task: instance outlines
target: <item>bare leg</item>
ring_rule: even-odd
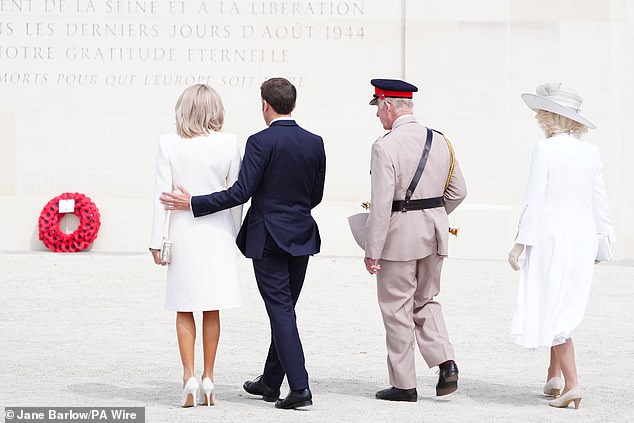
[[[202,329],[203,345],[204,367],[202,377],[202,384],[200,387],[199,404],[207,405],[209,406],[214,405],[213,393],[214,387],[213,383],[214,375],[214,367],[219,338],[220,332],[219,310],[204,311],[203,316]]]
[[[564,376],[565,384],[562,395],[578,385],[577,374],[574,353],[574,347],[571,337],[562,344],[554,346],[553,348],[555,352],[562,371]]]
[[[220,332],[220,324],[219,313],[218,309],[213,311],[203,311],[203,334],[204,369],[202,376],[203,379],[209,377],[213,382],[213,373]]]
[[[548,371],[547,381],[553,378],[554,377],[561,377],[561,366],[557,357],[554,347],[550,347],[550,361]]]
[[[194,375],[194,352],[196,333],[195,323],[193,313],[189,312],[177,312],[176,323],[176,328],[181,359],[183,367],[183,384],[184,386],[188,379]]]

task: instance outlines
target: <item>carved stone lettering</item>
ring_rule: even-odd
[[[0,0],[0,110],[18,110],[16,180],[23,195],[37,195],[68,186],[89,187],[99,195],[145,196],[150,190],[157,125],[145,118],[161,115],[162,131],[169,130],[173,103],[180,91],[191,84],[209,84],[220,90],[226,103],[239,111],[243,98],[257,105],[259,85],[270,76],[287,76],[303,93],[319,93],[323,86],[334,94],[347,92],[347,81],[360,75],[365,79],[369,68],[365,58],[376,57],[377,45],[366,22],[382,20],[388,12],[396,22],[400,17],[400,8],[387,10],[378,2],[343,0],[267,0]],[[252,123],[244,127],[245,132],[262,124],[256,106]],[[97,168],[90,162],[96,157],[101,165]],[[149,158],[143,165],[137,163],[139,157]],[[32,112],[37,112],[38,121],[31,119]],[[382,50],[391,51],[387,43]]]

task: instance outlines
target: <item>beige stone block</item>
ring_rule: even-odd
[[[16,195],[16,146],[17,142],[16,125],[16,113],[10,112],[0,112],[0,195]]]
[[[102,224],[99,234],[91,248],[96,251],[143,252],[147,251],[151,229],[152,212],[152,205],[151,198],[136,199],[109,198],[96,196],[92,199],[100,211]]]
[[[39,239],[38,224],[38,219],[43,207],[51,198],[4,196],[0,196],[0,209],[5,210],[14,210],[18,211],[3,216],[0,220],[0,233],[2,233],[4,238],[4,243],[0,250],[9,251],[46,250],[46,248]]]
[[[509,4],[508,0],[483,0],[475,1],[453,0],[410,0],[406,2],[406,9],[408,20],[415,20],[420,19],[438,21],[449,21],[453,20],[466,21],[478,21],[482,20],[491,21],[504,21],[508,19],[509,8]]]
[[[515,165],[507,160],[509,147],[508,132],[508,123],[506,119],[456,119],[442,131],[448,135],[453,145],[467,184],[469,204],[485,204],[492,205],[507,204],[508,182],[507,177]]]
[[[458,101],[458,90],[457,77],[453,74],[448,74],[443,76],[412,78],[413,81],[421,81],[419,87],[420,91],[415,99],[415,113],[422,122],[426,125],[439,130],[442,132],[449,131],[454,123],[461,106]]]
[[[567,22],[559,23],[537,22],[518,22],[511,24],[511,77],[510,88],[512,93],[533,92],[537,85],[546,82],[564,82],[573,87],[584,99],[581,111],[591,119],[610,113],[611,108],[620,90],[614,90],[612,83],[622,78],[621,65],[621,43],[613,44],[613,30],[619,31],[619,25],[615,28],[603,22]],[[523,102],[510,102],[512,113],[522,113]],[[578,45],[584,45],[583,51],[578,49]]]
[[[599,119],[595,121],[597,126],[597,130],[591,130],[582,138],[587,142],[596,145],[599,150],[603,166],[604,179],[610,202],[613,206],[634,204],[634,198],[631,197],[631,190],[630,181],[634,181],[634,174],[631,170],[628,160],[634,160],[634,149],[622,141],[627,138],[626,131],[627,124],[620,118],[604,120]]]
[[[449,236],[449,257],[454,258],[487,259],[506,259],[508,251],[511,247],[516,233],[517,219],[519,215],[519,211],[509,205],[492,205],[474,204],[472,200],[468,198],[449,216],[449,227],[458,228],[458,237]]]
[[[329,201],[317,206],[312,213],[319,227],[322,242],[320,254],[328,256],[364,256],[363,250],[356,244],[352,235],[348,224],[347,217],[354,214],[366,211],[360,207],[360,202],[356,201]],[[360,260],[358,265],[363,266],[362,260]]]
[[[634,228],[631,224],[631,218],[634,214],[634,207],[630,204],[616,205],[612,204],[611,211],[611,215],[617,236],[617,241],[612,247],[615,260],[632,260],[632,251],[634,251]]]
[[[457,62],[453,72],[455,78],[456,94],[454,106],[454,114],[460,118],[481,118],[485,119],[498,118],[507,114],[507,106],[505,100],[507,90],[508,50],[505,40],[508,32],[505,24],[492,22],[458,22],[458,30],[457,39],[458,47],[456,52]]]
[[[570,79],[574,78],[580,82],[586,81],[584,85],[598,89],[605,89],[609,84],[612,67],[612,57],[621,54],[618,44],[613,44],[612,38],[613,32],[619,28],[621,24],[614,25],[608,22],[560,22],[560,41],[561,71],[563,75],[570,75]]]
[[[613,5],[611,0],[510,0],[509,7],[509,16],[511,21],[570,21],[601,20],[609,20],[612,16],[612,9]]]
[[[537,85],[548,81],[555,82],[561,77],[560,36],[560,27],[558,23],[552,22],[511,22],[509,28],[510,32],[509,45],[509,84],[511,97],[515,95],[519,96],[523,92],[534,92]],[[511,113],[523,113],[524,102],[511,101],[509,104]]]
[[[458,41],[459,47],[458,52],[460,69],[464,69],[475,75],[499,76],[507,73],[508,50],[508,46],[506,41],[508,37],[508,27],[506,23],[492,22],[458,22]]]
[[[496,78],[492,77],[467,75],[463,74],[457,76],[456,84],[457,88],[456,102],[454,105],[455,117],[465,119],[481,119],[483,120],[505,118],[508,114],[508,105],[506,101],[508,89],[505,83],[505,78],[500,76]]]
[[[17,183],[20,194],[27,196],[54,196],[66,192],[82,192],[89,196],[142,197],[153,190],[156,149],[159,133],[156,128],[160,126],[152,115],[77,114],[65,113],[31,113],[27,116],[22,114],[18,120],[19,142],[17,150],[17,162],[18,168]]]
[[[524,202],[530,165],[532,149],[536,142],[543,139],[543,133],[539,127],[533,117],[534,113],[525,106],[526,112],[524,117],[511,118],[509,122],[509,131],[507,139],[508,145],[507,154],[504,159],[508,162],[507,179],[508,183],[506,197],[507,203],[517,207],[521,208]]]
[[[359,203],[368,200],[370,188],[370,181],[369,174],[371,145],[380,136],[387,132],[381,126],[376,115],[376,106],[371,106],[367,104],[372,96],[369,87],[357,105],[346,114],[346,118],[350,125],[342,126],[332,126],[316,125],[315,120],[311,120],[308,116],[304,119],[298,118],[298,122],[305,128],[313,131],[323,137],[327,157],[326,172],[326,180],[324,196],[325,200],[342,201],[354,201]],[[368,80],[367,85],[371,87]]]
[[[407,28],[408,38],[406,52],[408,75],[413,75],[423,81],[428,82],[437,78],[448,80],[455,77],[454,82],[468,84],[472,83],[481,84],[483,79],[487,79],[486,83],[499,78],[505,81],[508,68],[508,49],[506,40],[508,36],[507,25],[495,22],[443,21],[423,21],[420,26]]]
[[[609,191],[611,198],[618,194],[622,199],[622,203],[627,206],[633,208],[634,206],[634,190],[632,184],[634,180],[634,166],[631,165],[634,163],[634,144],[631,140],[631,135],[634,130],[634,125],[628,120],[624,125],[624,134],[628,135],[621,141],[622,143],[622,155],[621,160],[623,164],[623,172],[622,176],[623,186],[620,194]],[[626,221],[630,227],[634,227],[631,223],[631,214],[630,219]]]
[[[407,78],[418,83],[419,89],[426,86],[427,82],[439,78],[452,77],[456,71],[460,59],[459,48],[458,21],[444,21],[422,20],[406,26],[405,60],[407,65]]]

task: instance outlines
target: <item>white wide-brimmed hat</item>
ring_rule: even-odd
[[[529,108],[535,111],[540,110],[549,111],[566,117],[582,124],[591,129],[596,129],[595,125],[579,113],[583,100],[573,89],[562,83],[547,83],[539,85],[536,89],[536,94],[526,93],[520,95]]]

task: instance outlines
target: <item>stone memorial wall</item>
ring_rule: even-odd
[[[620,237],[617,257],[633,258],[634,232],[622,224],[634,201],[626,186],[634,174],[622,161],[634,154],[632,147],[625,141],[633,112],[631,101],[622,93],[633,88],[632,29],[634,6],[625,1],[589,0],[581,6],[562,1],[555,9],[544,0],[427,1],[399,0],[268,1],[180,0],[0,0],[0,206],[2,213],[3,250],[44,250],[37,237],[37,218],[44,203],[63,192],[81,192],[91,197],[102,212],[102,228],[92,251],[124,252],[145,251],[149,237],[156,147],[159,135],[173,130],[173,107],[182,90],[193,83],[208,83],[220,92],[226,107],[225,131],[237,134],[241,141],[265,126],[260,111],[259,86],[267,77],[284,76],[296,85],[299,95],[294,116],[303,127],[324,136],[328,160],[325,200],[315,211],[322,233],[324,254],[361,255],[348,232],[345,217],[361,210],[358,204],[369,199],[369,153],[371,143],[384,132],[368,102],[373,92],[368,80],[375,77],[405,78],[422,88],[415,98],[417,115],[424,123],[450,134],[469,185],[469,198],[451,219],[453,226],[461,226],[461,235],[451,243],[455,258],[503,258],[512,241],[527,175],[530,145],[541,135],[518,97],[546,80],[566,80],[585,97],[584,110],[601,128],[587,137],[589,142],[601,144],[609,192]]]

